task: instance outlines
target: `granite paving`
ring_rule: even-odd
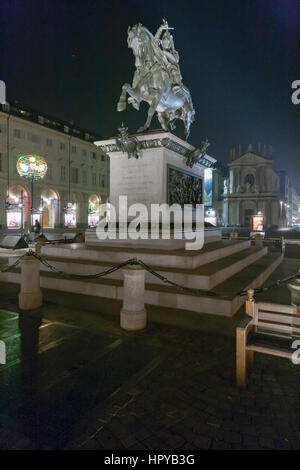
[[[149,312],[150,321],[146,330],[134,334],[120,330],[118,312],[120,305],[104,304],[98,299],[97,309],[84,308],[84,303],[75,302],[63,305],[61,294],[46,300],[41,310],[25,314],[18,312],[16,291],[0,283],[0,340],[6,344],[6,364],[0,364],[0,450],[35,449],[130,450],[179,450],[218,449],[251,450],[268,449],[300,450],[300,368],[286,359],[256,354],[253,369],[249,374],[246,389],[237,389],[235,382],[235,328],[243,312],[232,319],[194,314],[190,323],[182,318],[186,313],[157,309]],[[288,261],[270,278],[269,282],[292,271],[296,266],[296,262]],[[288,291],[281,287],[273,301],[288,300]],[[172,315],[178,319],[170,324]]]

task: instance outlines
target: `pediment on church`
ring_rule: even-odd
[[[248,152],[246,153],[240,157],[229,163],[230,166],[237,165],[255,165],[267,163],[267,162],[270,163],[270,159],[262,157],[252,152]]]

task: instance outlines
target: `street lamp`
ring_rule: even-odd
[[[283,225],[282,214],[282,210],[283,202],[281,199],[280,204],[280,222],[282,228]]]
[[[33,214],[33,206],[34,182],[43,179],[47,171],[47,164],[44,158],[36,155],[22,155],[18,157],[16,168],[17,167],[18,174],[31,182],[31,218]],[[33,225],[32,220],[31,221],[31,226]]]

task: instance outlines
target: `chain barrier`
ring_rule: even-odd
[[[23,258],[27,255],[27,253],[25,254],[16,260],[16,262],[11,265],[5,265],[0,263],[0,265],[5,266],[2,270],[0,266],[0,273],[3,273],[8,272],[18,266]]]
[[[120,264],[109,269],[95,274],[85,275],[74,274],[70,273],[66,273],[53,266],[40,256],[31,251],[30,255],[33,256],[41,262],[44,266],[48,268],[53,272],[67,278],[74,279],[91,279],[95,278],[95,279],[103,277],[112,273],[128,265],[135,265],[139,264],[136,258],[130,259]]]
[[[195,288],[190,288],[179,284],[158,273],[142,261],[136,258],[132,258],[113,267],[95,274],[81,275],[77,274],[67,273],[58,269],[32,250],[30,250],[22,256],[13,264],[6,267],[2,270],[0,268],[0,272],[7,272],[14,269],[21,261],[26,256],[32,256],[39,260],[43,265],[53,272],[67,278],[79,280],[80,279],[98,279],[113,273],[127,266],[140,266],[152,275],[161,280],[163,283],[168,284],[178,289],[188,292],[197,296],[214,297],[221,299],[231,299],[235,296],[246,296],[248,291],[249,290],[243,290],[239,292],[233,292],[230,294],[219,294],[213,291],[209,291]],[[266,286],[253,289],[255,294],[267,291],[275,287],[278,287],[300,276],[300,268],[298,272],[283,279]]]
[[[285,278],[281,280],[278,280],[275,282],[266,286],[258,288],[254,288],[254,294],[255,294],[267,291],[275,287],[279,287],[294,279],[298,277],[300,277],[300,270],[299,268],[298,272]],[[238,293],[238,295],[243,296],[247,295],[247,290],[245,290]]]
[[[138,264],[151,274],[159,279],[164,283],[170,284],[174,287],[178,288],[178,289],[187,291],[196,295],[209,296],[216,297],[217,295],[215,292],[211,291],[207,291],[200,289],[193,288],[189,288],[185,286],[180,285],[172,281],[158,273],[151,268],[142,261],[138,259]]]

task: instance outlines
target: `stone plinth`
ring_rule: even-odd
[[[129,266],[123,269],[124,279],[124,287],[123,306],[120,315],[120,327],[129,331],[137,331],[146,328],[147,320],[147,315],[144,304],[145,278],[145,270],[139,266]]]
[[[19,308],[22,310],[32,310],[38,308],[42,305],[42,294],[40,288],[40,261],[32,256],[26,256],[22,259],[21,266],[21,290],[19,294]]]
[[[167,249],[177,249],[185,247],[184,237],[177,237],[172,233],[169,239],[164,239],[161,235],[156,239],[146,236],[141,236],[133,241],[122,235],[122,226],[127,227],[127,223],[138,217],[139,222],[148,230],[149,224],[158,226],[162,223],[172,227],[173,222],[178,227],[182,227],[183,219],[182,207],[186,204],[194,205],[203,203],[204,195],[204,170],[211,167],[216,160],[207,155],[201,157],[197,163],[190,163],[197,160],[196,155],[201,154],[199,150],[171,133],[162,131],[157,131],[134,135],[141,145],[139,158],[128,158],[128,153],[122,151],[117,144],[116,138],[95,142],[110,158],[110,186],[111,220],[115,209],[119,232],[113,241],[112,236],[101,241],[93,230],[86,230],[86,241],[88,245],[97,245],[102,243],[123,246],[134,245]],[[216,228],[206,234],[211,241],[221,240],[221,230]],[[162,215],[164,209],[153,208],[153,205],[165,205],[165,216],[169,206],[177,205],[175,212],[170,212],[167,217]],[[204,222],[204,213],[201,221],[198,225],[197,230],[203,238]],[[195,211],[191,210],[190,217],[195,221]],[[143,204],[142,209],[132,205]],[[124,221],[124,214],[128,216]],[[186,236],[186,224],[184,230]],[[151,208],[153,212],[151,217]]]
[[[292,305],[300,307],[300,279],[298,278],[296,278],[293,282],[288,284],[287,286],[291,293],[291,301]]]
[[[204,180],[204,169],[210,167],[215,160],[207,155],[198,163],[191,168],[186,164],[191,153],[197,151],[197,149],[176,136],[168,132],[156,132],[137,134],[136,137],[141,144],[141,157],[137,159],[135,158],[128,158],[127,154],[122,152],[116,145],[116,138],[112,139],[94,142],[99,147],[110,156],[110,203],[117,207],[119,203],[119,196],[124,195],[128,197],[128,206],[138,202],[145,205],[149,208],[151,204],[171,203],[169,195],[170,175],[171,169]]]

